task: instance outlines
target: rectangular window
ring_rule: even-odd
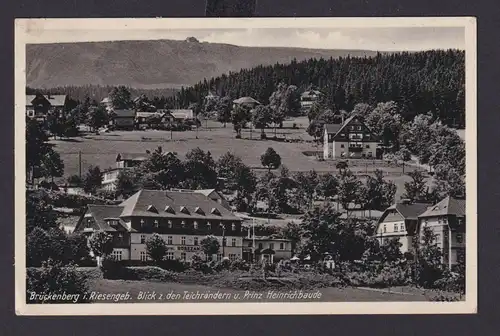
[[[196,247],[198,244],[198,237],[194,237],[193,239],[193,243]]]
[[[457,243],[461,243],[459,244],[463,243],[463,234],[459,233],[456,234],[456,239]]]
[[[344,144],[340,144],[342,145],[339,147],[344,148]]]
[[[172,245],[173,243],[173,237],[172,236],[168,236],[167,239],[167,244]]]
[[[237,259],[237,255],[235,254],[229,254],[229,260],[232,261],[236,260]]]
[[[154,220],[154,227],[157,228],[159,227],[159,221],[158,220]]]
[[[371,147],[368,145],[366,145],[366,148],[369,149]]]
[[[399,231],[399,227],[397,223],[395,224],[394,225],[394,232],[398,232]]]
[[[263,244],[261,243],[259,243],[258,248],[261,249],[263,248]]]
[[[140,254],[140,260],[142,261],[146,261],[148,260],[148,256],[146,251],[141,251]]]
[[[120,250],[116,250],[112,252],[111,257],[113,260],[117,261],[121,261],[122,259],[122,251]]]
[[[198,229],[198,222],[196,221],[194,221],[193,225],[194,229]]]
[[[169,260],[173,260],[175,257],[174,252],[167,252],[165,256],[165,259]]]
[[[284,250],[284,243],[280,243],[280,250]]]
[[[385,223],[383,226],[383,233],[386,233],[387,232],[387,228]]]
[[[181,237],[181,245],[185,245],[186,243],[186,237],[182,236],[184,237]]]
[[[141,244],[145,244],[146,239],[146,235],[140,235],[140,242]]]
[[[186,260],[186,253],[185,252],[181,252],[181,260]]]
[[[274,243],[270,243],[269,246],[270,249],[273,250],[274,250]]]
[[[231,242],[233,247],[237,246],[236,245],[236,238],[232,238],[232,242]]]
[[[220,261],[222,260],[223,256],[222,254],[217,254],[217,260]]]
[[[172,220],[168,220],[168,228],[172,228],[173,227],[173,223]]]

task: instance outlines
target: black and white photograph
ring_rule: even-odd
[[[472,18],[284,18],[128,19],[16,19],[15,111],[16,275],[16,312],[20,315],[380,314],[471,313],[477,312],[476,21]]]

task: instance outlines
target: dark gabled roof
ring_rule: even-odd
[[[89,204],[87,213],[90,213],[96,225],[98,226],[99,230],[110,231],[127,231],[125,223],[119,218],[123,210],[123,206],[111,205],[95,205]],[[120,226],[116,227],[111,226],[106,223],[105,219],[109,219],[110,218],[114,218],[119,219],[119,221]],[[87,220],[83,217],[83,221]]]
[[[359,120],[368,130],[371,134],[374,139],[372,140],[377,141],[378,139],[376,138],[378,138],[364,122],[362,118],[356,115],[354,115],[345,120],[343,124],[325,124],[324,128],[325,128],[328,134],[333,134],[335,138],[335,136],[343,131],[350,124],[352,120],[356,118],[360,118]]]
[[[411,234],[415,233],[418,216],[424,212],[432,204],[424,203],[414,203],[410,204],[402,203],[396,203],[387,208],[379,219],[376,227],[374,232],[378,232],[379,227],[390,213],[395,210],[401,215],[406,223],[407,227],[407,232]]]
[[[114,111],[115,117],[122,118],[135,118],[136,112],[135,110],[129,109],[115,109]]]
[[[234,215],[220,204],[199,193],[191,192],[161,191],[163,190],[150,190],[142,189],[120,204],[124,208],[121,217],[134,216],[177,218],[209,219],[241,221],[242,220]],[[158,214],[147,211],[147,207],[153,204],[158,211]],[[166,206],[170,206],[175,210],[175,214],[165,211]],[[211,210],[215,207],[221,215],[212,214]],[[198,207],[204,212],[204,216],[194,211]],[[181,207],[185,207],[189,212],[189,214],[180,211]]]
[[[406,219],[415,220],[417,219],[419,215],[420,215],[427,210],[426,209],[432,204],[426,203],[418,203],[408,204],[398,203],[394,205],[395,209]]]
[[[328,134],[337,134],[340,129],[341,129],[342,125],[340,124],[325,124],[324,127]]]
[[[67,95],[43,95],[44,98],[48,101],[49,101],[52,106],[57,106],[61,107],[64,106],[66,101]],[[26,95],[26,106],[28,106],[32,105],[32,101],[35,99],[36,95]]]
[[[461,216],[465,216],[465,212],[466,202],[465,198],[456,198],[448,196],[435,205],[428,208],[428,210],[418,216],[421,217],[428,217],[450,215]]]

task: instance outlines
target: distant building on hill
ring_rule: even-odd
[[[324,142],[323,155],[324,159],[345,158],[382,158],[382,151],[379,138],[366,125],[362,117],[358,116],[352,116],[346,120],[341,124],[324,124]]]
[[[108,113],[110,113],[114,109],[112,101],[110,97],[105,97],[101,102],[101,103],[105,108]]]
[[[254,108],[258,105],[261,105],[261,103],[255,99],[251,97],[242,97],[233,101],[233,108],[237,105],[245,106],[246,107],[250,108]]]
[[[135,124],[136,112],[135,110],[131,109],[117,109],[113,110],[113,117],[111,123],[115,128],[115,129],[124,130],[133,130]]]
[[[142,189],[118,205],[89,205],[76,226],[75,232],[82,232],[89,235],[98,230],[104,230],[113,236],[114,249],[111,255],[115,260],[136,260],[147,261],[146,241],[154,233],[159,234],[165,241],[168,247],[166,259],[176,259],[190,261],[194,254],[202,254],[201,241],[208,235],[214,235],[219,241],[220,245],[219,254],[212,256],[220,260],[225,257],[234,260],[241,258],[243,240],[241,226],[242,220],[234,215],[220,204],[200,193],[156,190],[148,190]]]
[[[116,167],[105,170],[102,173],[102,188],[109,191],[112,191],[116,189],[116,181],[120,172],[125,169],[136,167],[146,160],[149,154],[132,154],[124,153],[122,154],[118,154],[116,158]]]
[[[301,108],[302,112],[307,112],[311,107],[320,97],[322,93],[320,91],[314,90],[308,90],[301,94],[300,100]]]
[[[48,94],[44,95],[40,94],[34,95],[26,95],[26,115],[27,117],[39,120],[45,120],[48,114],[53,113],[63,113],[67,100],[67,95],[54,95]]]

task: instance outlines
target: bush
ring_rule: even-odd
[[[461,274],[448,271],[444,273],[443,278],[439,279],[434,282],[433,287],[442,290],[452,292],[465,294],[465,277]]]
[[[370,269],[362,271],[350,271],[345,273],[345,280],[349,285],[357,287],[362,286],[378,288],[385,288],[393,286],[402,286],[411,283],[411,278],[407,268],[405,267],[384,264],[378,269],[374,267]]]
[[[229,268],[231,271],[240,270],[247,271],[250,269],[250,265],[245,261],[242,259],[238,259],[233,261],[232,261],[229,266]]]
[[[175,275],[171,272],[156,266],[124,266],[124,264],[119,261],[115,261],[106,257],[103,261],[101,268],[103,278],[114,280],[137,280],[172,281],[176,279]]]
[[[49,260],[42,264],[42,268],[27,268],[26,290],[27,292],[27,303],[41,303],[45,302],[52,303],[82,303],[89,301],[83,296],[88,290],[87,277],[82,272],[78,272],[74,265],[63,266],[60,262]],[[46,301],[38,296],[34,296],[34,294],[42,295],[50,295],[53,297]],[[74,295],[75,300],[71,299],[64,299],[56,295]]]
[[[461,297],[456,295],[452,295],[444,293],[440,293],[440,294],[434,296],[430,298],[430,301],[439,302],[454,302],[461,301]]]

